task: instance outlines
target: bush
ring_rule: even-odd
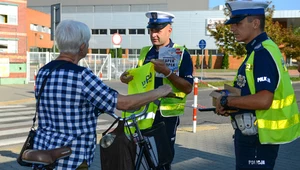
[[[199,54],[197,54],[196,59],[196,64],[195,65],[196,69],[199,69],[200,67],[200,63]]]
[[[229,55],[226,53],[224,53],[223,60],[222,59],[222,64],[221,68],[224,69],[228,69],[229,67]]]

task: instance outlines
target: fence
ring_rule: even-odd
[[[87,56],[78,63],[81,66],[86,67],[92,70],[94,74],[98,76],[103,80],[119,79],[120,75],[125,71],[131,68],[135,68],[137,64],[138,60],[137,58],[111,58],[111,54],[87,54]],[[38,52],[28,52],[27,55],[27,78],[28,82],[34,82],[34,71],[38,72],[39,69],[49,62],[57,58],[59,54],[60,53]]]

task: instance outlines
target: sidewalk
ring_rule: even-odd
[[[202,125],[197,127],[197,133],[192,133],[191,127],[182,127],[178,130],[175,149],[176,151],[175,158],[172,166],[173,170],[235,170],[235,162],[232,138],[233,131],[230,124],[211,124],[209,125]],[[276,165],[274,170],[297,170],[300,166],[300,141],[299,139],[289,144],[282,145],[277,160]],[[13,145],[11,146],[0,147],[0,170],[28,170],[32,168],[18,166],[16,159],[21,148],[21,145]],[[97,145],[96,154],[93,163],[89,170],[100,170],[100,154],[99,145]],[[97,139],[98,143],[100,138]]]

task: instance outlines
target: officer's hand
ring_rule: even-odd
[[[150,61],[154,64],[154,68],[156,72],[164,74],[164,75],[168,75],[170,73],[170,69],[168,68],[163,60],[159,59],[153,59]]]
[[[220,97],[216,99],[216,114],[223,116],[229,116],[229,115],[224,108],[224,107],[221,106],[220,101],[220,100],[222,96],[220,96]]]
[[[120,77],[120,81],[123,83],[124,83],[128,84],[133,78],[133,76],[131,75],[129,75],[129,73],[125,71],[125,73],[124,71]]]

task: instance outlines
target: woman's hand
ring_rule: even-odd
[[[125,73],[124,71],[120,77],[120,81],[123,83],[127,84],[134,78],[132,77],[134,76],[130,75],[129,74],[126,70]]]

